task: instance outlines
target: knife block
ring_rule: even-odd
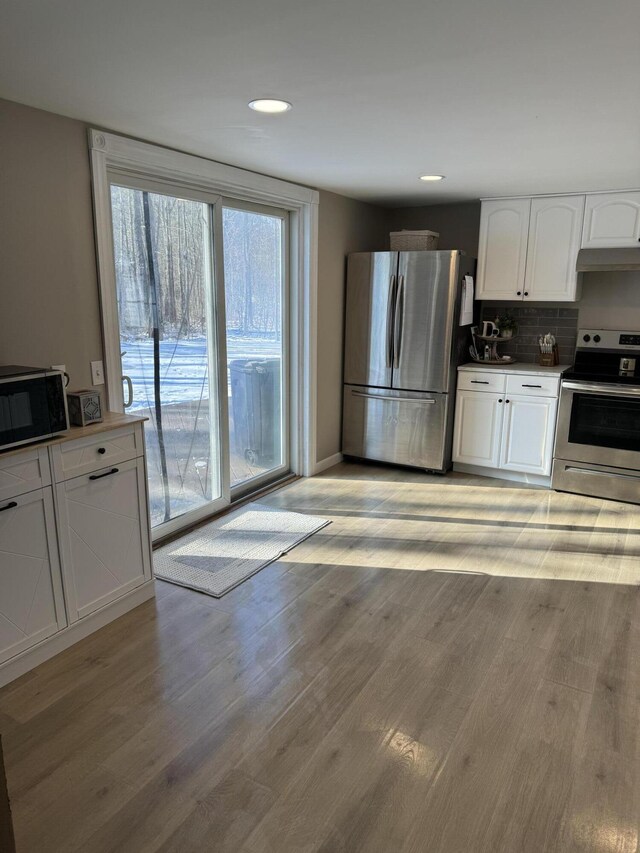
[[[554,345],[551,353],[538,353],[538,362],[540,366],[555,366],[559,364],[559,357],[558,344]]]

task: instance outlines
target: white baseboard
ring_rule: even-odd
[[[75,622],[31,648],[5,662],[0,668],[0,688],[84,638],[98,630],[154,596],[155,592],[154,580],[152,579],[97,611]]]
[[[313,472],[313,475],[318,474],[342,462],[343,460],[343,456],[340,452],[316,462]]]
[[[453,472],[467,473],[487,477],[507,480],[550,488],[551,484],[551,477],[547,476],[513,471],[502,469],[480,466],[463,463],[453,463]]]

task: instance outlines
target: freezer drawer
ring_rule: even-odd
[[[346,385],[344,389],[343,430],[343,454],[350,456],[440,471],[449,467],[450,445],[450,394],[406,392]]]

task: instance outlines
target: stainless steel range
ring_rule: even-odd
[[[636,503],[640,503],[640,331],[580,330],[574,366],[563,374],[559,407],[552,479],[552,489]]]

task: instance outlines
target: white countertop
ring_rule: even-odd
[[[511,364],[497,365],[484,365],[480,363],[470,362],[457,367],[459,371],[484,371],[493,370],[493,371],[510,373],[518,375],[559,376],[571,366],[568,364],[561,364],[550,367],[546,366],[542,366],[534,363],[516,362]]]

